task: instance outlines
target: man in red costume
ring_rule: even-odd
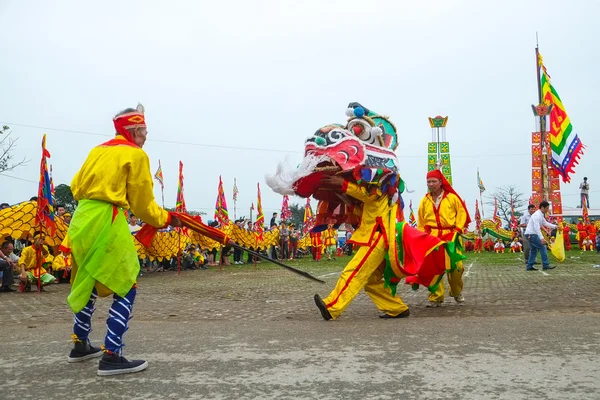
[[[462,246],[462,240],[460,236],[471,221],[466,205],[439,170],[428,171],[427,178],[428,192],[419,204],[418,217],[418,229],[437,237],[447,242],[454,242],[457,246],[457,252],[461,254]],[[463,270],[462,261],[457,262],[453,266],[448,256],[445,262],[450,288],[449,293],[457,303],[465,302],[462,294],[463,284],[462,276]],[[429,307],[439,307],[444,301],[444,286],[441,276],[437,290],[429,295]]]
[[[583,240],[588,236],[587,227],[583,220],[583,218],[579,218],[579,221],[577,225],[579,246],[580,250],[583,250]]]
[[[571,250],[570,228],[567,223],[564,223],[563,232],[563,238],[565,250]]]
[[[596,241],[597,229],[594,220],[590,220],[590,222],[587,227],[587,233],[589,238],[593,244],[594,246]]]

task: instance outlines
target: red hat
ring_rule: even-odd
[[[129,142],[134,143],[133,139],[131,135],[128,130],[129,129],[140,127],[146,127],[145,119],[144,114],[144,107],[139,103],[136,111],[116,116],[113,120],[114,125],[117,133],[125,137]]]
[[[467,228],[471,221],[470,215],[463,199],[458,195],[450,184],[444,176],[441,171],[436,169],[428,172],[427,175],[427,179],[439,179],[442,183],[442,188],[444,191],[452,193],[457,196],[463,206],[467,216],[466,222],[464,228]]]

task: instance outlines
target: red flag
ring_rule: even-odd
[[[220,175],[219,179],[218,192],[215,208],[214,219],[219,222],[222,226],[228,224],[229,221],[226,200],[222,180]]]
[[[183,164],[180,160],[179,165],[179,173],[178,186],[176,204],[176,212],[183,212],[183,213],[187,212],[184,196],[184,185],[183,168]]]
[[[288,195],[284,195],[283,197],[281,213],[281,221],[286,221],[292,218],[292,213],[289,206],[289,199]]]
[[[36,217],[36,225],[39,225],[42,231],[46,230],[50,235],[54,235],[56,228],[54,217],[54,203],[52,195],[52,185],[48,169],[47,158],[50,158],[50,154],[46,148],[46,136],[44,133],[42,141],[42,154],[40,166],[40,176],[38,188],[37,212]]]

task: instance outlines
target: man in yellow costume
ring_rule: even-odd
[[[130,361],[122,356],[123,336],[127,329],[136,293],[136,279],[140,269],[136,249],[126,219],[124,210],[130,210],[141,220],[154,227],[181,226],[180,221],[158,205],[154,199],[152,178],[148,156],[142,149],[146,140],[147,132],[143,107],[139,104],[137,109],[129,108],[116,115],[113,120],[117,137],[92,149],[83,165],[74,177],[70,187],[75,200],[79,202],[69,227],[68,236],[71,246],[72,262],[71,291],[67,300],[75,315],[73,332],[74,346],[68,358],[69,363],[101,356],[97,375],[103,376],[137,372],[147,368],[148,362],[141,360]],[[107,321],[107,332],[102,350],[91,345],[88,336],[91,330],[91,321],[96,298],[114,294]]]
[[[373,302],[382,313],[381,318],[404,318],[410,315],[409,307],[398,296],[394,296],[388,288],[384,288],[383,274],[385,266],[385,257],[389,248],[386,230],[391,217],[392,206],[387,195],[380,192],[369,194],[365,188],[354,183],[347,181],[342,177],[333,175],[324,177],[321,181],[323,185],[363,202],[359,226],[352,235],[349,242],[360,247],[353,258],[347,265],[339,278],[335,288],[324,300],[317,294],[314,298],[324,320],[336,319],[343,312],[363,287]]]
[[[329,224],[327,229],[323,233],[324,244],[328,258],[328,260],[332,260],[336,253],[337,247],[337,232],[334,228],[332,224]]]
[[[427,178],[428,192],[419,204],[417,228],[422,231],[428,233],[456,246],[456,252],[462,255],[462,240],[460,236],[471,221],[465,204],[439,170],[428,171]],[[444,260],[450,288],[449,292],[458,304],[464,302],[464,298],[462,294],[463,284],[462,276],[463,272],[463,261],[452,262],[447,254]],[[439,277],[439,284],[436,290],[429,295],[429,307],[440,307],[444,301],[444,287],[442,279],[443,275]]]
[[[52,263],[52,257],[44,244],[44,235],[40,233],[35,233],[33,240],[33,245],[23,248],[19,261],[19,266],[21,271],[20,276],[20,292],[31,291],[31,284],[37,284],[38,280],[41,286],[39,290],[43,290],[43,286],[50,284],[55,282],[55,277],[48,273],[43,266],[48,262]]]

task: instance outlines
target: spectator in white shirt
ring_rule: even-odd
[[[538,250],[540,252],[543,266],[543,270],[553,269],[556,267],[550,266],[547,252],[546,243],[542,235],[541,226],[544,226],[553,230],[559,226],[547,222],[544,215],[549,209],[549,203],[546,201],[542,201],[539,206],[539,210],[532,214],[525,230],[525,236],[530,245],[530,252],[526,268],[527,271],[538,270],[532,266],[536,259]]]

